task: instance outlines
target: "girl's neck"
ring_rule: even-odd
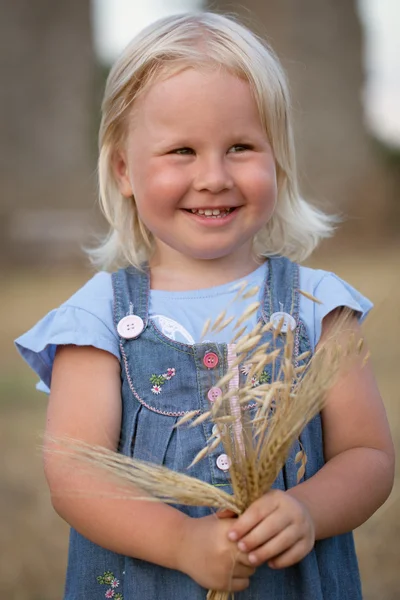
[[[173,291],[185,291],[208,288],[231,282],[246,276],[260,266],[261,262],[256,260],[254,256],[249,257],[245,260],[233,261],[231,257],[227,257],[211,260],[195,260],[180,256],[176,256],[175,260],[161,261],[155,257],[150,263],[151,281],[151,288],[156,290]]]

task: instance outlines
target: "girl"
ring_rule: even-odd
[[[294,261],[306,258],[321,238],[331,234],[332,220],[306,203],[298,194],[287,88],[284,76],[272,50],[239,24],[223,16],[207,13],[166,18],[152,25],[133,40],[111,70],[106,87],[100,135],[99,179],[101,205],[110,224],[110,235],[94,255],[100,266],[117,272],[100,272],[69,300],[16,342],[20,351],[50,391],[46,433],[53,437],[67,436],[184,471],[213,433],[208,421],[196,428],[173,428],[179,417],[193,410],[203,413],[220,392],[215,385],[234,357],[233,332],[228,328],[202,342],[200,333],[206,318],[218,315],[228,304],[232,315],[240,316],[247,302],[230,303],[242,282],[259,287],[260,313],[257,318],[268,322],[276,312],[285,313],[287,326],[294,328],[298,354],[314,348],[327,336],[336,311],[349,306],[354,312],[353,331],[359,336],[359,323],[372,307],[368,300],[333,274],[298,266]],[[362,597],[351,530],[366,520],[386,499],[393,483],[393,450],[383,406],[370,368],[357,366],[331,391],[325,410],[305,428],[301,438],[308,460],[304,481],[296,486],[296,468],[292,455],[274,484],[274,489],[252,505],[238,520],[225,513],[218,518],[205,508],[177,507],[142,500],[116,498],[112,486],[96,473],[84,474],[54,453],[46,453],[45,468],[55,510],[72,526],[65,596],[66,600],[206,598],[206,588],[235,590],[238,598],[354,600]],[[192,475],[229,490],[229,461],[221,448],[192,468]],[[299,288],[317,296],[323,304],[317,306],[299,295]]]

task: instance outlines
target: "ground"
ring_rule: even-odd
[[[52,600],[61,598],[67,551],[68,528],[52,510],[42,471],[40,447],[45,418],[46,396],[34,390],[35,378],[24,365],[11,345],[12,339],[25,330],[49,310],[55,307],[75,291],[89,276],[84,270],[65,271],[42,269],[5,274],[0,282],[1,327],[0,346],[0,456],[0,538],[2,542],[2,555],[0,563],[0,587],[3,597],[12,600]],[[399,340],[400,334],[400,247],[375,247],[369,250],[345,252],[341,249],[317,254],[308,264],[334,271],[354,285],[375,302],[375,309],[365,325],[366,336],[372,351],[374,366],[389,418],[396,449],[400,449],[400,420],[398,374],[400,362]],[[355,532],[357,549],[362,575],[365,600],[398,600],[400,583],[399,563],[400,515],[400,469],[397,468],[395,487],[389,500],[370,520]]]

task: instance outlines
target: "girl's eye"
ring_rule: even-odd
[[[193,149],[186,147],[182,147],[184,148],[178,148],[171,151],[171,154],[188,155],[194,154],[194,153]]]
[[[247,144],[237,144],[233,146],[232,146],[230,150],[230,152],[236,153],[241,152],[247,151],[248,150],[252,150],[253,148],[251,145]]]

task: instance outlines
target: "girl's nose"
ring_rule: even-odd
[[[218,157],[214,157],[206,160],[198,159],[196,167],[197,167],[193,183],[193,185],[196,191],[207,191],[214,194],[233,188],[233,179],[224,161],[224,158]]]

